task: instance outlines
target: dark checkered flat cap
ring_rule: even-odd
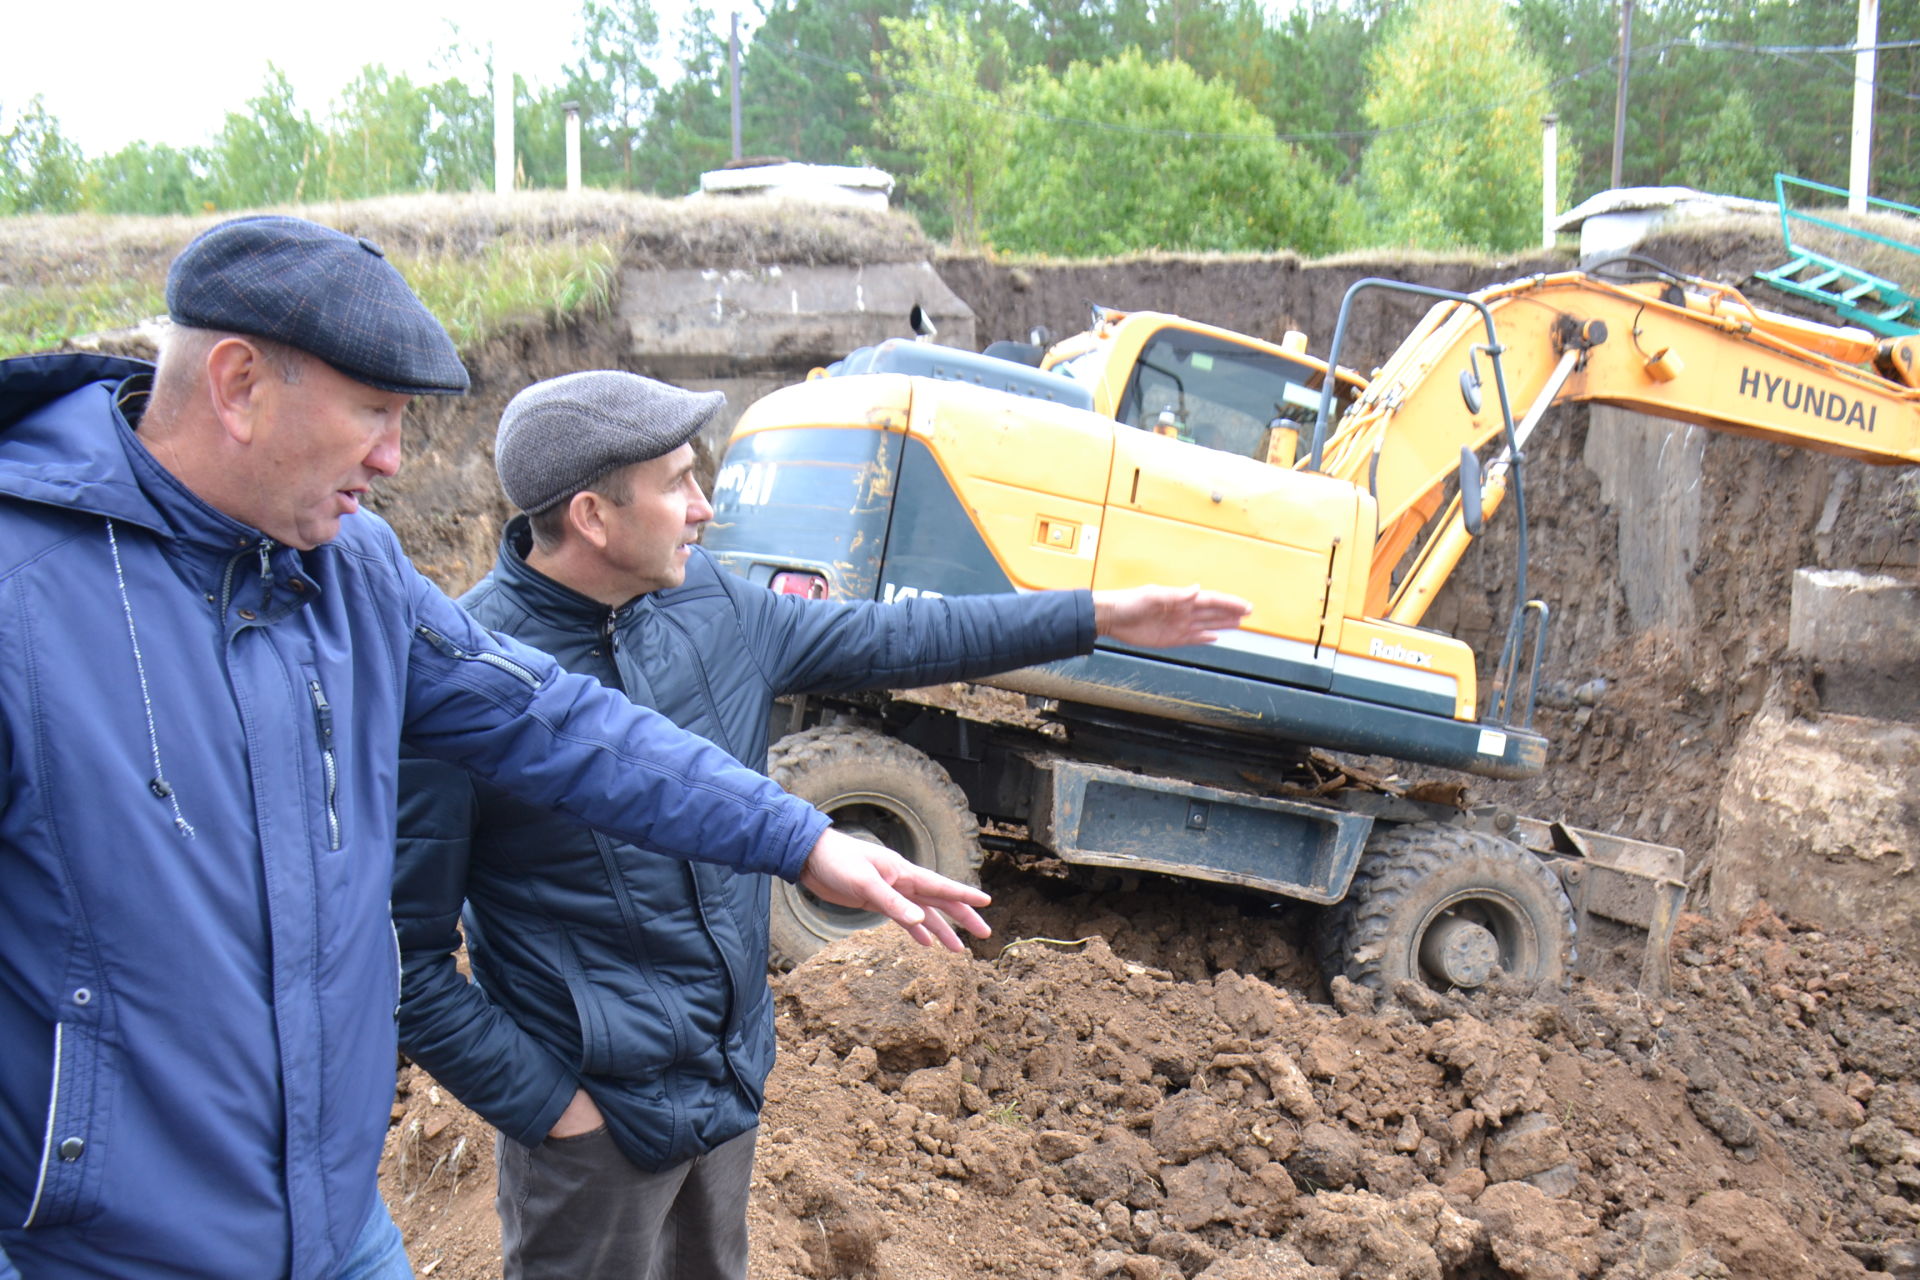
[[[632,373],[605,370],[579,372],[536,383],[517,394],[503,412],[496,439],[495,460],[503,491],[519,509],[534,515],[566,500],[616,469],[663,456],[690,440],[726,403],[721,392],[693,392]]]
[[[254,216],[227,221],[201,234],[173,261],[167,277],[166,302],[176,324],[267,338],[317,357],[347,376],[380,390],[404,394],[450,395],[466,393],[470,379],[447,333],[375,244],[311,222],[286,216]]]

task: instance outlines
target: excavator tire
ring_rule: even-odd
[[[827,813],[842,831],[886,845],[917,864],[964,883],[978,885],[981,857],[977,822],[965,796],[937,763],[916,749],[872,729],[824,725],[780,740],[770,750],[768,775],[788,791]],[[775,879],[771,893],[770,948],[775,965],[790,969],[832,941],[886,921],[883,915],[828,904],[800,886]]]
[[[1423,822],[1377,829],[1361,858],[1346,899],[1324,913],[1320,935],[1321,968],[1329,981],[1337,973],[1377,990],[1388,990],[1409,977],[1441,991],[1482,986],[1495,968],[1529,986],[1562,985],[1572,965],[1575,925],[1572,905],[1552,869],[1521,846],[1489,833]]]

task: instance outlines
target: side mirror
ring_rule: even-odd
[[[1462,398],[1470,414],[1477,415],[1481,412],[1482,404],[1481,384],[1476,370],[1470,369],[1461,371],[1459,381]]]
[[[1462,446],[1458,476],[1464,525],[1470,536],[1479,537],[1484,527],[1484,514],[1481,501],[1483,479],[1479,460],[1470,447]]]

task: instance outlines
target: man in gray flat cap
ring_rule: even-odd
[[[411,1276],[399,1234],[378,1198],[375,1179],[392,1096],[398,968],[389,912],[399,744],[474,771],[544,811],[560,811],[648,848],[798,880],[832,899],[882,908],[921,940],[961,947],[948,918],[978,932],[984,896],[829,829],[825,817],[693,736],[536,650],[490,635],[411,568],[386,525],[361,507],[372,483],[398,468],[403,413],[411,395],[461,393],[468,376],[446,334],[375,245],[299,219],[259,216],[219,224],[192,242],[172,265],[165,292],[175,324],[157,364],[86,355],[33,356],[0,363],[0,972],[0,1280],[112,1276],[356,1280]]]
[[[538,810],[432,760],[404,760],[394,908],[403,954],[402,1047],[440,1082],[498,1128],[498,1197],[507,1280],[740,1280],[747,1264],[746,1206],[759,1110],[775,1047],[768,967],[769,877],[686,865],[646,850],[611,845],[567,818]],[[973,677],[1090,651],[1097,633],[1148,646],[1199,643],[1242,618],[1248,606],[1233,597],[1164,588],[917,600],[910,604],[830,603],[777,595],[724,572],[694,541],[712,511],[694,478],[693,438],[724,402],[629,373],[594,370],[538,383],[513,398],[501,421],[494,454],[505,493],[525,514],[508,523],[494,571],[461,600],[478,621],[537,647],[720,745],[744,764],[764,769],[771,704],[779,694],[923,685]],[[463,903],[472,983],[454,965]]]

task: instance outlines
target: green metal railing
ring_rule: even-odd
[[[1756,277],[1789,294],[1830,307],[1847,320],[1887,337],[1920,333],[1920,300],[1900,284],[1839,258],[1835,252],[1859,242],[1863,257],[1876,245],[1920,258],[1920,246],[1822,216],[1818,212],[1789,206],[1788,187],[1846,199],[1847,190],[1782,174],[1774,175],[1784,243],[1791,260],[1775,269],[1755,273]],[[1796,224],[1819,228],[1836,236],[1839,242],[1818,250],[1795,236]],[[1868,196],[1868,207],[1920,218],[1920,208]]]

